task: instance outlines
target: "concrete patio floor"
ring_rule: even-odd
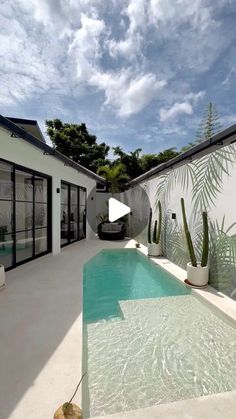
[[[56,256],[48,255],[14,269],[6,274],[6,289],[0,292],[0,375],[1,379],[0,392],[0,419],[51,419],[56,409],[72,395],[81,375],[81,364],[82,286],[83,264],[103,248],[126,247],[129,241],[115,242],[110,242],[95,240],[84,240],[64,248],[60,254]],[[80,404],[79,394],[74,401]]]
[[[52,419],[56,409],[72,395],[81,375],[82,345],[82,286],[83,264],[101,250],[107,248],[133,247],[134,243],[130,241],[110,242],[95,240],[85,240],[64,248],[60,255],[55,256],[49,255],[24,265],[7,273],[6,278],[7,288],[0,293],[0,375],[1,379],[0,392],[0,419]],[[168,419],[235,419],[236,391],[209,396],[141,409],[134,411],[120,413],[102,418],[133,419],[145,418]],[[80,391],[74,401],[81,406]]]

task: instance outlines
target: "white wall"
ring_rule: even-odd
[[[236,298],[236,181],[236,145],[232,144],[210,152],[190,163],[184,164],[180,167],[175,167],[160,173],[125,192],[126,200],[135,213],[135,217],[130,218],[131,224],[133,221],[132,232],[136,230],[136,225],[145,215],[140,194],[143,187],[148,195],[153,212],[153,219],[158,219],[157,202],[161,201],[163,214],[162,225],[162,247],[164,255],[178,265],[186,269],[186,265],[189,260],[189,256],[185,240],[183,229],[180,199],[184,197],[187,217],[194,244],[197,259],[201,258],[202,244],[201,238],[202,230],[202,211],[207,211],[210,236],[210,279],[211,285],[230,296]],[[147,228],[136,237],[143,243],[147,244]],[[176,221],[171,216],[172,212],[176,214]]]
[[[96,184],[95,180],[83,174],[78,172],[74,168],[64,166],[64,163],[52,156],[44,155],[42,151],[31,145],[19,138],[12,138],[9,131],[0,127],[0,158],[7,160],[25,167],[48,175],[52,177],[52,251],[54,255],[60,252],[60,195],[56,191],[57,188],[61,188],[61,180],[73,183],[73,184],[87,188],[87,197],[94,189],[93,200],[91,200],[91,195],[87,203],[87,211],[89,212],[90,224],[96,225],[96,195],[95,190]],[[94,237],[94,232],[87,222],[87,238],[90,238]]]

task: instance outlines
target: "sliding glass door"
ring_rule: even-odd
[[[47,253],[51,250],[51,226],[50,219],[51,215],[50,194],[50,188],[51,182],[49,177],[16,165],[0,161],[0,263],[4,264],[5,268],[10,268],[41,255]]]
[[[61,245],[62,247],[66,245],[86,237],[86,191],[85,189],[69,183],[62,182],[61,187]],[[81,195],[81,191],[85,192],[84,193],[83,200]],[[83,213],[81,213],[80,209],[83,209]],[[83,224],[83,228],[81,227],[81,223]]]
[[[0,160],[0,263],[4,265],[7,269],[13,265],[13,259],[14,251],[13,246],[14,228],[13,205],[13,166]]]

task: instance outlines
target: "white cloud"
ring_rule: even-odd
[[[73,34],[73,38],[69,47],[69,54],[76,66],[76,76],[78,80],[83,81],[89,81],[94,72],[94,67],[96,66],[97,62],[101,55],[100,37],[103,33],[105,29],[105,24],[103,20],[95,19],[82,14],[81,17],[81,27]]]
[[[193,109],[190,103],[188,102],[184,102],[180,103],[175,103],[172,107],[168,109],[162,108],[160,110],[160,121],[163,122],[170,119],[174,119],[175,118],[181,114],[185,114],[189,115],[193,113]]]
[[[167,120],[174,119],[176,119],[179,115],[183,114],[190,115],[193,113],[193,105],[194,105],[205,96],[205,92],[203,91],[196,92],[198,93],[191,92],[187,94],[183,95],[183,102],[175,102],[171,107],[167,109],[162,107],[159,112],[160,116],[160,121],[163,122]]]
[[[122,71],[118,74],[108,73],[95,73],[90,82],[105,92],[106,98],[105,104],[113,106],[117,109],[119,115],[127,117],[142,110],[156,95],[158,90],[165,86],[166,82],[163,80],[158,81],[154,74],[148,73],[134,77],[131,71],[127,70],[128,71]]]

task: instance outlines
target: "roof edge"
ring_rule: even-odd
[[[164,163],[161,164],[153,168],[141,175],[131,180],[131,181],[126,184],[131,187],[164,171],[175,166],[180,163],[184,163],[185,160],[189,160],[191,161],[196,158],[201,157],[198,155],[205,151],[213,146],[217,146],[217,148],[221,148],[232,143],[236,142],[236,124],[233,125],[218,133],[209,139],[204,141],[188,150],[173,158]]]
[[[27,142],[29,144],[43,151],[43,154],[52,156],[63,162],[67,166],[71,167],[80,172],[84,174],[102,184],[106,184],[106,180],[102,177],[96,174],[78,163],[74,162],[73,160],[59,152],[55,149],[51,147],[47,144],[41,141],[14,123],[4,116],[0,115],[0,126],[6,129],[16,136]]]

